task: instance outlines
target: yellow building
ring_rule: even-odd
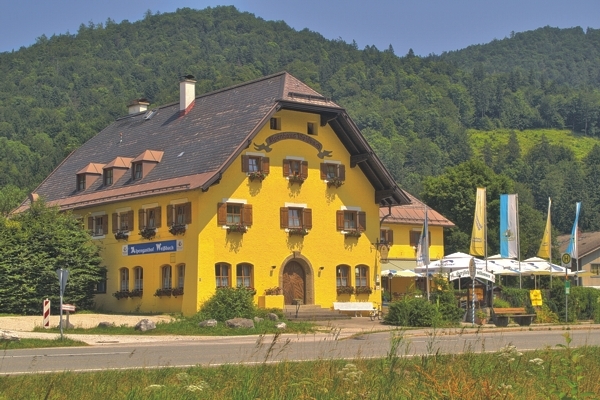
[[[39,197],[81,217],[100,248],[107,271],[106,280],[99,287],[95,299],[98,310],[118,312],[180,312],[190,316],[220,287],[245,287],[256,292],[255,301],[263,306],[265,290],[276,287],[283,288],[283,304],[298,302],[330,308],[334,301],[381,301],[381,287],[377,245],[380,229],[379,208],[411,203],[407,194],[398,187],[344,109],[286,73],[280,73],[196,97],[194,77],[186,76],[180,83],[180,102],[150,109],[148,102],[141,98],[129,106],[130,113],[111,124],[67,157],[30,196],[32,202]],[[354,294],[344,293],[352,286]]]
[[[410,194],[406,193],[411,203],[397,206],[381,207],[379,213],[381,226],[380,235],[380,242],[387,244],[381,246],[381,269],[399,271],[414,270],[417,265],[417,252],[418,244],[424,225],[426,205]],[[456,226],[437,211],[427,207],[428,230],[429,240],[429,256],[431,261],[442,259],[444,255],[444,229]],[[405,279],[389,278],[383,275],[383,289],[389,291],[397,297],[414,289],[426,290],[426,284],[424,279],[412,278],[407,273]]]

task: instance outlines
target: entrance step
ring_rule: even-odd
[[[350,316],[327,308],[323,308],[318,305],[301,305],[298,307],[295,305],[285,305],[283,311],[286,318],[293,321],[320,321],[335,320],[350,319]]]

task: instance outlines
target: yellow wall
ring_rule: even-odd
[[[260,145],[271,135],[282,132],[306,132],[307,122],[314,122],[319,134],[310,136],[322,144],[322,149],[333,152],[324,161],[339,161],[346,166],[346,182],[340,188],[329,188],[320,177],[318,149],[299,140],[283,140],[271,145],[272,151],[262,154],[270,159],[270,173],[262,182],[250,181],[241,170],[241,156],[233,162],[224,174],[219,184],[211,187],[207,192],[193,191],[126,201],[75,211],[79,215],[97,211],[106,211],[109,218],[116,208],[131,207],[134,212],[134,229],[129,239],[128,244],[145,242],[138,234],[138,210],[143,204],[158,203],[162,208],[162,226],[152,241],[182,239],[184,243],[182,252],[129,256],[121,256],[121,248],[124,242],[117,242],[111,232],[103,240],[93,240],[104,248],[102,252],[108,271],[107,293],[95,296],[98,309],[119,312],[182,312],[187,315],[193,314],[215,291],[215,262],[226,262],[232,266],[232,281],[235,285],[235,266],[239,263],[251,263],[254,267],[254,286],[258,296],[263,294],[265,289],[282,285],[282,272],[286,262],[296,259],[307,265],[312,278],[307,279],[307,292],[313,293],[314,303],[329,308],[334,301],[380,301],[381,295],[378,284],[372,295],[348,296],[336,296],[336,265],[345,264],[351,267],[351,282],[354,286],[354,266],[365,265],[369,267],[369,285],[375,289],[380,272],[377,254],[373,245],[379,235],[378,205],[375,201],[374,189],[358,167],[350,168],[350,156],[329,126],[320,127],[318,115],[291,111],[281,111],[275,116],[281,118],[281,131],[270,130],[268,123],[252,142]],[[229,200],[244,200],[253,207],[253,224],[245,234],[229,233],[217,224],[217,204]],[[290,236],[280,226],[280,207],[285,207],[287,203],[304,204],[312,210],[313,228],[306,237]],[[367,215],[367,231],[359,238],[345,238],[336,228],[336,213],[342,206],[359,207]],[[165,264],[173,265],[173,281],[176,282],[176,266],[180,263],[186,263],[184,295],[177,298],[159,298],[152,295],[160,284],[160,267]],[[171,236],[166,225],[166,207],[170,201],[186,199],[192,203],[192,221],[184,236]],[[137,265],[144,267],[144,296],[140,299],[117,299],[111,295],[119,289],[119,267],[130,267],[130,289],[133,289],[133,269]],[[308,162],[309,171],[308,178],[302,185],[290,184],[283,175],[282,164],[286,156],[301,157]],[[241,153],[259,153],[252,145]]]
[[[410,246],[410,232],[414,230],[421,232],[423,225],[393,224],[384,222],[381,229],[391,229],[393,232],[393,244],[389,250],[388,257],[389,259],[416,260],[416,249]],[[443,258],[444,254],[443,227],[429,225],[428,229],[430,233],[430,242],[429,253],[431,261]]]

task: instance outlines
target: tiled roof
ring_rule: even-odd
[[[580,258],[581,258],[599,249],[600,249],[600,230],[595,232],[584,232],[579,234],[578,247],[578,254]],[[570,240],[571,234],[561,235],[557,237],[557,240],[561,254],[566,251]]]
[[[101,175],[103,171],[104,164],[92,163],[90,163],[76,173],[78,174],[96,174]]]
[[[391,210],[391,215],[387,216],[384,221],[384,224],[402,224],[421,225],[424,223],[425,215],[425,204],[409,193],[405,192],[411,200],[411,204],[388,207],[381,207],[379,211],[380,219],[387,215]],[[434,226],[452,227],[456,225],[433,209],[428,207],[427,208],[427,212],[428,224]]]
[[[132,162],[145,161],[160,162],[164,153],[165,152],[159,151],[146,150],[140,155],[134,159],[133,158]]]
[[[331,119],[347,120],[344,110],[289,74],[282,72],[228,88],[197,96],[191,108],[180,114],[179,103],[152,108],[148,111],[122,117],[101,131],[68,156],[33,192],[46,200],[50,204],[60,205],[64,208],[75,208],[81,205],[109,201],[122,194],[135,197],[146,196],[152,193],[142,188],[148,186],[157,190],[162,187],[173,188],[172,181],[185,181],[180,190],[205,189],[220,179],[222,173],[251,142],[253,138],[275,112],[281,107],[319,113],[325,115],[342,141],[346,140],[350,154],[372,153],[371,149],[359,132],[346,122],[339,124],[332,123]],[[109,187],[105,187],[100,179],[81,192],[76,191],[75,174],[95,164],[129,168],[132,160],[139,161],[141,156],[145,160],[160,161],[148,175],[139,180],[133,181],[131,175],[126,173]],[[409,202],[407,198],[378,159],[372,155],[368,161],[359,164],[375,188],[394,204]],[[28,207],[28,200],[20,208]]]

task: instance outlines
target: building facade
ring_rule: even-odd
[[[329,309],[335,301],[381,301],[379,250],[380,208],[411,203],[410,196],[398,187],[343,108],[284,72],[239,85],[196,97],[193,77],[189,76],[180,81],[180,102],[151,109],[143,98],[130,104],[130,114],[115,121],[67,157],[30,196],[30,202],[43,197],[47,203],[75,213],[89,229],[93,241],[100,246],[107,274],[94,299],[98,310],[117,312],[180,312],[191,316],[220,287],[242,287],[255,293],[256,303],[270,288],[282,288],[284,304],[316,304]]]

